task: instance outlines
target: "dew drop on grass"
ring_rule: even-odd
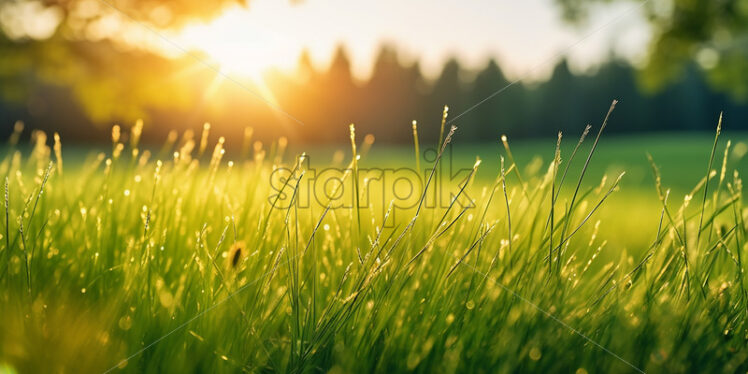
[[[466,302],[465,307],[469,310],[470,310],[474,309],[475,305],[475,302],[472,300],[470,300]]]
[[[542,356],[541,352],[538,348],[534,347],[530,349],[529,355],[530,359],[531,359],[534,361],[538,361],[541,357]]]
[[[417,367],[421,360],[421,358],[417,353],[413,352],[407,356],[406,363],[408,369],[411,370],[415,369]]]
[[[131,316],[128,315],[121,317],[118,322],[118,325],[121,329],[125,331],[129,330],[132,326],[132,321]]]
[[[650,355],[650,359],[654,362],[660,364],[658,363],[663,363],[667,357],[667,353],[663,350],[661,349],[658,351],[654,352]]]
[[[85,294],[86,292],[86,288],[82,288],[81,291],[82,294]]]
[[[159,300],[162,306],[166,308],[170,308],[173,304],[174,300],[173,296],[169,291],[163,290],[159,293]]]

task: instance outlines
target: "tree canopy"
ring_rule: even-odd
[[[215,120],[240,128],[250,121],[276,123],[278,115],[261,102],[252,102],[242,87],[223,84],[220,100],[206,100],[215,89],[216,71],[193,69],[197,62],[190,56],[171,59],[127,41],[126,29],[141,32],[176,28],[191,20],[215,17],[223,8],[243,4],[245,0],[204,1],[200,0],[0,0],[0,95],[0,110],[8,102],[20,102],[24,112],[0,111],[10,121],[35,118],[40,126],[42,118],[56,127],[60,122],[98,124],[152,117],[167,127],[186,121],[192,125]],[[748,99],[748,65],[746,61],[748,0],[699,1],[695,0],[650,1],[642,6],[651,21],[654,33],[647,66],[641,71],[615,58],[584,74],[573,72],[565,61],[560,61],[547,82],[517,83],[459,119],[466,137],[480,141],[497,127],[511,135],[534,136],[546,129],[574,130],[597,117],[599,109],[618,97],[632,109],[625,114],[626,130],[697,129],[712,126],[714,114],[721,110],[745,113],[748,107],[734,99]],[[335,136],[319,130],[333,124],[356,122],[361,130],[376,132],[385,139],[409,142],[411,134],[397,127],[417,119],[425,135],[439,125],[443,105],[448,104],[452,115],[459,114],[510,83],[497,61],[488,61],[484,68],[465,70],[456,58],[448,61],[433,82],[422,75],[418,61],[402,61],[394,47],[384,46],[375,60],[372,76],[366,83],[353,78],[346,50],[340,47],[327,71],[316,70],[306,53],[301,59],[297,76],[275,75],[268,85],[281,108],[310,124],[307,128],[294,130],[301,137],[319,141],[338,140]],[[592,4],[624,0],[558,0],[568,20],[583,22]],[[633,77],[660,91],[643,96]],[[67,113],[49,118],[38,114],[45,112]],[[724,97],[723,92],[729,92],[733,98]],[[91,132],[80,130],[81,137]]]
[[[654,88],[663,88],[665,84],[680,79],[694,62],[706,75],[713,86],[741,100],[748,99],[748,55],[748,0],[652,0],[642,4],[645,16],[650,23],[653,34],[648,50],[647,62],[641,76],[645,87]],[[599,4],[626,1],[635,6],[638,0],[555,0],[562,6],[564,18],[576,23],[581,23],[588,19],[591,7]]]
[[[0,3],[0,56],[0,99],[19,101],[30,96],[32,87],[37,83],[68,87],[84,108],[89,117],[96,121],[139,117],[147,107],[180,107],[186,105],[185,86],[188,82],[162,82],[166,72],[180,65],[127,40],[130,31],[146,32],[176,28],[191,20],[212,18],[229,5],[245,5],[245,0],[11,0]]]
[[[212,124],[212,130],[226,137],[227,147],[237,149],[241,144],[245,127],[253,127],[253,140],[274,140],[283,135],[294,143],[344,143],[349,141],[347,127],[352,121],[360,134],[374,134],[379,142],[412,143],[411,120],[418,120],[419,138],[424,146],[437,143],[443,105],[449,105],[449,120],[459,127],[458,137],[465,143],[496,141],[496,134],[507,134],[510,138],[533,137],[555,137],[558,130],[569,136],[577,136],[587,124],[599,124],[601,108],[605,110],[613,99],[620,99],[615,124],[605,131],[620,133],[666,131],[713,131],[719,112],[724,111],[730,131],[747,130],[748,123],[737,119],[748,117],[748,105],[736,101],[707,85],[697,67],[691,63],[683,78],[654,93],[643,93],[635,83],[636,69],[627,61],[615,58],[583,73],[574,71],[565,60],[558,61],[547,81],[519,82],[505,76],[498,62],[490,61],[481,66],[465,67],[455,58],[435,77],[423,76],[417,61],[403,57],[394,47],[384,45],[379,53],[371,77],[362,81],[352,75],[349,55],[342,46],[336,51],[332,65],[316,68],[305,53],[299,62],[298,72],[277,71],[266,78],[266,85],[278,107],[302,121],[304,125],[297,124],[246,92],[244,87],[259,89],[249,83],[241,86],[226,81],[218,88],[214,87],[215,72],[205,70],[193,79],[161,79],[158,74],[167,71],[167,67],[138,65],[151,74],[139,82],[141,96],[153,95],[158,104],[142,113],[147,125],[142,137],[143,141],[161,142],[172,129],[191,129],[198,134],[206,120]],[[52,90],[43,86],[35,95],[27,111],[0,107],[0,124],[23,119],[31,128],[59,132],[64,139],[108,141],[110,120],[92,121],[90,113],[66,89]],[[88,79],[84,92],[89,101],[99,104],[96,110],[109,111],[137,108],[136,104],[114,95],[113,89],[121,90],[120,81],[115,75]],[[160,95],[164,82],[174,80],[191,84],[171,96]],[[0,139],[11,131],[0,127]],[[130,67],[117,63],[116,69],[125,71]],[[135,120],[124,120],[123,125],[132,124]]]
[[[118,25],[133,22],[143,23],[155,28],[163,29],[177,27],[190,20],[199,19],[207,20],[213,17],[226,7],[232,5],[246,5],[246,0],[113,0],[9,0],[0,5],[0,25],[6,37],[13,40],[36,39],[46,39],[57,33],[70,40],[93,39],[99,38],[105,25],[115,30]]]

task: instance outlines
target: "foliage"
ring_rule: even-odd
[[[258,127],[256,135],[267,141],[283,135],[302,140],[327,142],[347,141],[344,131],[324,131],[331,126],[345,127],[350,121],[386,141],[409,142],[408,134],[399,129],[418,119],[427,136],[435,135],[443,105],[448,104],[463,129],[464,140],[483,140],[499,131],[515,136],[552,136],[557,129],[566,131],[597,117],[596,108],[617,96],[626,108],[618,131],[706,130],[714,120],[714,113],[724,111],[729,119],[748,116],[748,105],[741,103],[744,67],[738,18],[743,2],[692,2],[693,10],[677,0],[670,14],[656,0],[645,5],[659,35],[652,47],[652,57],[644,75],[637,74],[637,69],[615,58],[588,72],[575,72],[561,59],[547,82],[522,83],[507,78],[496,60],[475,71],[468,71],[456,58],[449,61],[433,83],[423,76],[417,61],[403,61],[394,47],[384,46],[377,57],[373,74],[367,82],[351,78],[350,62],[343,47],[337,50],[331,67],[322,71],[314,68],[306,55],[301,59],[298,73],[268,73],[269,91],[233,76],[242,88],[188,56],[178,59],[166,58],[124,41],[131,31],[147,32],[132,19],[159,30],[178,26],[194,17],[211,17],[234,1],[207,2],[190,0],[161,2],[151,0],[110,2],[134,18],[130,19],[99,0],[52,1],[40,2],[22,0],[3,3],[0,8],[5,24],[0,41],[0,97],[0,120],[7,124],[21,118],[32,128],[61,132],[68,140],[106,140],[106,128],[113,122],[131,123],[140,118],[163,124],[163,129],[147,129],[146,140],[162,139],[171,128],[190,127],[197,131],[204,121],[210,121],[231,140],[248,124]],[[51,35],[37,35],[27,29],[19,10],[23,4],[35,4],[34,12],[50,11],[53,27]],[[256,97],[260,92],[287,113],[308,125],[300,127]],[[579,21],[588,2],[566,0],[565,7]],[[660,87],[656,93],[640,92],[637,75],[646,87]],[[10,127],[0,127],[0,138],[10,135]],[[101,25],[111,20],[120,27],[106,28]],[[719,92],[729,86],[732,98]],[[717,87],[705,85],[705,77]],[[701,19],[695,13],[710,15]]]
[[[648,61],[643,73],[643,81],[651,88],[661,88],[665,83],[674,81],[685,75],[691,63],[696,62],[716,87],[742,100],[748,99],[748,82],[742,78],[748,75],[748,65],[745,58],[748,47],[748,1],[737,0],[714,1],[710,0],[652,0],[642,4],[654,34],[649,49]],[[610,3],[616,0],[557,0],[561,5],[567,18],[577,22],[584,20],[588,15],[588,8],[597,3]],[[627,1],[634,7],[641,1]]]
[[[0,54],[4,56],[0,63],[0,97],[7,100],[20,101],[28,99],[35,84],[69,87],[73,95],[92,121],[109,121],[115,118],[135,118],[144,116],[147,108],[177,108],[185,106],[185,82],[163,82],[162,78],[170,73],[170,69],[178,69],[184,60],[173,61],[127,42],[127,32],[144,31],[143,27],[161,30],[178,27],[191,20],[211,18],[229,5],[244,5],[244,0],[205,1],[201,0],[127,0],[13,0],[0,3]]]
[[[409,143],[411,138],[409,127],[412,120],[417,120],[425,140],[436,141],[443,106],[448,103],[453,124],[460,125],[463,142],[483,142],[501,132],[513,137],[553,137],[556,131],[576,131],[580,123],[592,123],[598,116],[597,109],[614,98],[621,98],[620,125],[610,130],[623,133],[692,130],[708,131],[720,111],[724,111],[732,130],[748,130],[748,123],[732,120],[748,116],[748,107],[710,88],[697,68],[692,66],[681,80],[654,94],[641,93],[636,83],[637,70],[625,61],[614,59],[590,71],[575,73],[564,59],[558,63],[547,81],[528,83],[507,80],[497,61],[489,61],[478,71],[470,71],[453,60],[433,82],[423,76],[417,62],[403,60],[394,48],[386,46],[378,54],[372,77],[367,81],[360,81],[351,76],[349,57],[342,47],[336,52],[334,63],[327,69],[316,69],[306,55],[301,57],[297,73],[274,72],[265,76],[269,92],[250,82],[228,80],[188,59],[169,70],[170,63],[133,53],[127,58],[110,54],[101,45],[91,45],[92,55],[109,69],[116,67],[118,75],[110,76],[95,63],[69,66],[76,74],[56,74],[89,89],[83,108],[67,90],[32,84],[23,86],[33,91],[31,102],[44,102],[47,111],[40,113],[7,105],[4,121],[24,120],[29,128],[60,132],[66,139],[106,141],[112,120],[132,124],[138,117],[160,126],[146,126],[143,137],[149,142],[160,142],[172,128],[198,131],[206,120],[225,136],[229,145],[238,147],[244,127],[254,127],[255,137],[268,142],[283,135],[296,142],[348,142],[344,129],[351,121],[364,133],[371,133],[384,142]],[[257,93],[267,94],[279,111],[256,97]],[[136,76],[128,66],[143,66],[144,75]],[[151,103],[144,106],[136,97],[146,97]],[[290,120],[284,112],[302,121],[303,125]],[[0,129],[0,138],[11,133]]]
[[[12,39],[45,39],[54,34],[59,34],[69,39],[79,40],[95,38],[95,28],[101,26],[100,22],[126,22],[135,20],[156,28],[169,28],[178,27],[188,21],[196,19],[209,20],[230,5],[247,5],[246,0],[221,0],[213,1],[191,0],[85,0],[11,0],[1,5],[0,12],[5,15],[2,25],[4,33]],[[57,24],[51,35],[39,35],[29,28],[18,23],[23,21],[22,17],[30,17],[39,15],[53,17]]]

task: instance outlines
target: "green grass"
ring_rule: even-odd
[[[501,172],[498,156],[508,156],[499,144],[482,146],[460,146],[458,130],[451,159],[446,152],[440,162],[474,167],[476,153],[484,160],[466,184],[450,190],[475,199],[475,206],[420,204],[421,190],[410,201],[416,203],[385,215],[390,199],[363,199],[392,185],[371,186],[363,182],[366,167],[415,166],[414,150],[358,145],[359,162],[345,176],[357,204],[327,209],[326,201],[303,208],[289,203],[305,197],[309,186],[294,179],[271,185],[273,166],[285,165],[304,181],[314,173],[278,143],[229,163],[223,153],[184,139],[148,154],[134,141],[82,161],[61,160],[43,142],[27,153],[10,149],[0,163],[0,175],[7,177],[8,207],[3,209],[0,248],[0,370],[10,372],[331,372],[638,372],[745,372],[748,367],[745,284],[743,277],[748,211],[743,205],[739,171],[745,170],[744,139],[735,138],[722,176],[724,139],[717,146],[708,187],[704,182],[713,138],[602,138],[585,174],[581,170],[597,131],[594,127],[584,146],[570,159],[576,139],[566,135],[557,171],[553,168],[554,142],[511,143],[516,166],[508,157]],[[645,155],[648,150],[662,169],[661,201]],[[310,150],[315,169],[329,164],[329,152]],[[439,173],[428,183],[429,189],[450,180]],[[560,180],[567,163],[573,164],[562,186]],[[350,152],[338,165],[353,165]],[[629,172],[616,184],[619,170]],[[435,165],[422,159],[424,169]],[[283,188],[279,199],[273,186]]]

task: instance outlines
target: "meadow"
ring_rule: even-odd
[[[29,148],[19,148],[17,135],[0,153],[0,175],[5,177],[0,257],[0,373],[87,372],[443,372],[745,372],[748,368],[747,296],[743,277],[748,211],[743,204],[741,172],[746,170],[746,134],[662,135],[608,138],[597,123],[582,142],[577,134],[564,134],[563,140],[503,142],[480,145],[460,145],[459,130],[444,129],[439,145],[382,146],[351,129],[351,146],[343,150],[308,148],[305,155],[284,140],[264,145],[248,138],[241,150],[226,150],[220,134],[181,135],[153,148],[139,145],[142,122],[129,129],[113,128],[111,149],[67,157],[63,140],[36,132]],[[421,184],[403,184],[391,179],[372,185],[371,170],[406,168]],[[434,169],[451,164],[465,171],[458,180]],[[326,183],[319,175],[332,166],[340,183]],[[429,147],[434,149],[429,157],[415,157]]]

